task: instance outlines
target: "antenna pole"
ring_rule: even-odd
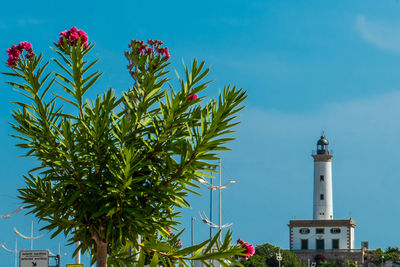
[[[33,220],[31,223],[31,241],[30,239],[31,243],[31,250],[33,250]]]
[[[195,219],[192,215],[191,220],[191,244],[193,247],[194,243],[194,221]]]
[[[211,178],[210,181],[211,186],[210,193],[210,220],[212,223],[213,217],[213,188],[212,190],[213,186],[213,178]],[[211,225],[210,226],[210,239],[212,239],[213,231]],[[211,174],[213,175],[212,171]]]
[[[14,251],[15,257],[15,267],[17,267],[17,253],[18,255],[17,250],[17,239],[16,237],[15,244],[15,253]]]
[[[222,167],[221,160],[220,158],[219,160],[219,228],[220,232],[222,228],[222,198],[221,194],[222,180],[222,170],[221,165]],[[220,244],[222,241],[221,236],[221,232],[220,234],[219,238],[220,240]]]

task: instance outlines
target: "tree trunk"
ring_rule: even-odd
[[[97,267],[107,267],[107,258],[108,250],[107,252],[108,243],[104,242],[96,233],[92,235],[92,236],[96,243],[97,248],[96,255]]]
[[[97,267],[107,267],[107,248],[108,244],[104,242],[101,241],[97,243],[97,253],[96,257],[97,261]]]

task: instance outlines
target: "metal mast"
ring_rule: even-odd
[[[204,179],[200,179],[199,182],[207,187],[210,191],[210,220],[206,215],[204,211],[203,210],[200,214],[199,212],[201,218],[203,222],[210,226],[210,234],[212,238],[212,230],[213,228],[221,230],[232,225],[232,223],[222,224],[222,190],[227,188],[235,184],[237,182],[233,180],[230,180],[222,186],[222,167],[221,158],[219,161],[219,186],[215,186],[212,184],[212,180],[211,178],[211,183],[208,182]],[[219,192],[219,223],[217,226],[216,224],[212,222],[212,209],[213,203],[212,192],[218,190]],[[221,240],[221,235],[220,237],[220,242]]]

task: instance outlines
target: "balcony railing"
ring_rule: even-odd
[[[329,149],[328,152],[328,154],[333,154],[334,151],[331,149]],[[313,155],[317,154],[316,150],[312,150],[312,155]]]

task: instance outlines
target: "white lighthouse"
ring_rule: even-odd
[[[354,232],[356,226],[352,218],[346,219],[333,219],[333,212],[332,179],[332,161],[333,155],[328,148],[329,142],[323,133],[317,142],[317,150],[311,154],[314,160],[313,191],[313,219],[297,220],[290,220],[289,224],[290,234],[290,250],[295,253],[305,263],[319,259],[323,256],[327,260],[343,262],[346,259],[351,259],[363,264],[363,250],[354,250]]]
[[[329,153],[328,147],[329,143],[323,133],[321,137],[317,143],[317,148],[316,152],[312,156],[314,159],[314,187],[313,210],[313,220],[333,220],[333,209],[332,186],[332,159],[333,155]]]

